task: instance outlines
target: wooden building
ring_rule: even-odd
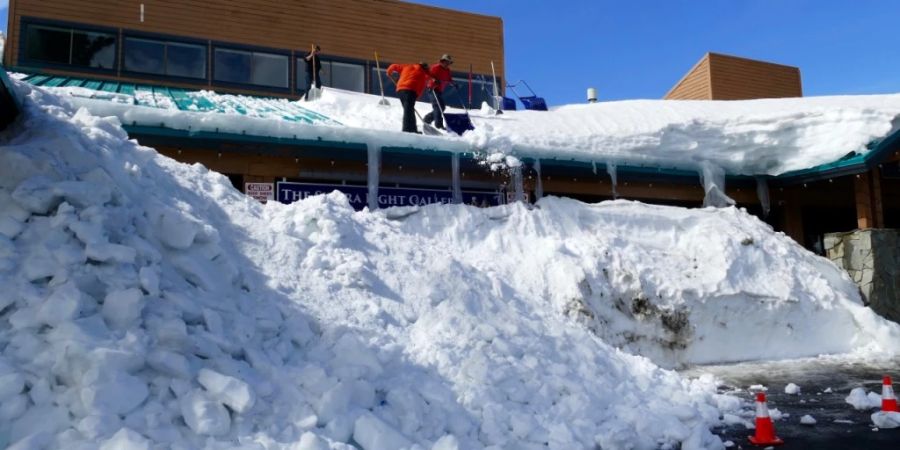
[[[229,0],[9,0],[8,43],[3,62],[8,68],[62,75],[89,75],[93,78],[251,94],[299,97],[307,86],[304,58],[314,42],[322,47],[323,85],[362,92],[378,92],[375,53],[379,54],[382,69],[389,63],[435,62],[444,53],[454,56],[454,76],[467,83],[472,73],[472,103],[478,105],[493,92],[492,61],[500,81],[504,79],[504,43],[502,19],[394,0],[263,0],[248,2]],[[384,86],[391,96],[392,85]]]
[[[800,68],[709,52],[665,95],[664,99],[681,100],[739,100],[769,98],[802,97]]]

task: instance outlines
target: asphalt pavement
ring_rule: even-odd
[[[777,436],[786,442],[778,449],[833,449],[900,450],[900,429],[876,429],[869,416],[878,409],[859,411],[844,401],[853,388],[861,387],[880,394],[882,375],[892,375],[895,380],[900,380],[900,359],[878,361],[844,358],[818,358],[818,359],[696,367],[680,372],[691,377],[706,373],[714,374],[726,384],[721,390],[738,396],[751,403],[757,391],[750,386],[761,385],[767,387],[768,407],[789,415],[774,422]],[[755,431],[739,424],[712,430],[726,441],[731,441],[734,445],[731,449],[745,449],[764,448],[750,445],[747,439]],[[800,386],[801,393],[793,395],[785,394],[785,388],[790,382]],[[810,415],[817,421],[815,425],[802,425],[799,420],[805,415]],[[744,418],[752,423],[755,419],[752,415]],[[900,391],[900,387],[895,383],[895,391]]]

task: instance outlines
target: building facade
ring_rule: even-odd
[[[298,98],[305,92],[306,74],[304,58],[314,43],[322,47],[322,81],[324,85],[359,92],[379,93],[377,51],[382,71],[389,63],[435,62],[443,53],[454,55],[454,76],[466,86],[473,85],[460,97],[476,106],[491,96],[494,80],[492,64],[499,80],[504,80],[503,23],[498,18],[392,0],[291,0],[280,2],[235,2],[227,0],[187,0],[155,2],[134,0],[9,0],[8,44],[3,61],[8,68],[62,75],[87,75],[100,79],[249,94]],[[388,82],[384,87],[388,96],[393,94],[393,86]]]
[[[709,52],[665,95],[664,99],[679,100],[740,100],[770,98],[802,97],[802,86],[799,68],[790,66]]]

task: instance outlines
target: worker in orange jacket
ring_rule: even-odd
[[[417,99],[423,92],[430,77],[429,68],[427,62],[422,62],[418,64],[393,64],[388,67],[386,73],[391,80],[394,80],[393,73],[399,73],[399,81],[395,81],[398,96],[404,109],[402,131],[413,133],[420,133],[417,128],[415,117],[415,103]]]

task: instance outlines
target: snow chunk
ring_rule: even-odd
[[[806,425],[814,425],[818,422],[810,415],[805,415],[801,417],[800,422],[801,424]]]
[[[199,383],[210,393],[213,398],[218,399],[237,413],[242,413],[250,409],[254,405],[256,397],[253,391],[248,384],[236,378],[229,376],[204,368],[200,370],[198,377]]]
[[[329,447],[327,443],[312,432],[304,432],[300,437],[299,442],[294,445],[290,450],[329,450]]]
[[[81,389],[80,397],[86,408],[98,414],[126,414],[140,405],[149,395],[148,387],[142,379],[121,371],[105,371],[89,373],[84,380],[90,384]]]
[[[871,415],[871,420],[878,428],[887,429],[900,427],[900,412],[895,412],[891,411],[889,412],[879,411]]]
[[[859,387],[852,389],[849,395],[845,398],[845,402],[851,405],[858,410],[863,410],[881,407],[881,397],[879,394],[872,392],[867,393],[864,388]]]
[[[185,421],[192,431],[200,435],[215,436],[220,436],[228,433],[231,425],[231,419],[225,407],[220,402],[210,399],[201,391],[195,389],[179,399],[180,410],[183,416]]]
[[[396,430],[370,413],[365,413],[357,419],[354,426],[353,435],[354,440],[365,450],[398,450],[408,448],[413,444]]]
[[[144,294],[138,289],[132,288],[124,290],[113,291],[106,295],[102,308],[102,314],[107,323],[114,329],[123,329],[128,327],[140,318],[144,303]]]
[[[784,392],[787,394],[791,395],[795,395],[800,394],[801,390],[799,386],[793,383],[790,383],[785,387]]]
[[[150,442],[142,435],[130,429],[123,427],[114,435],[100,446],[100,450],[150,450]]]

